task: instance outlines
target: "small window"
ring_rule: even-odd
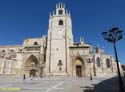
[[[63,20],[59,20],[59,25],[63,25]]]
[[[2,52],[5,52],[5,50],[2,50]]]
[[[63,12],[64,11],[60,10],[58,12],[59,16],[61,14],[63,14]]]
[[[13,48],[11,51],[12,52],[14,52]]]
[[[22,49],[19,49],[20,52],[22,52]]]
[[[111,64],[110,66],[110,60],[108,59],[106,59],[106,62],[107,68],[110,68]]]
[[[60,66],[59,69],[60,72],[62,70]]]
[[[100,58],[98,57],[96,61],[97,61],[97,67],[101,67]]]
[[[36,42],[34,42],[34,45],[38,45],[38,43]]]
[[[61,60],[59,60],[58,65],[58,66],[62,66],[63,65]]]

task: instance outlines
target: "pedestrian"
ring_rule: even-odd
[[[23,77],[23,81],[27,80],[26,79],[26,75],[24,73]]]
[[[33,75],[31,75],[31,80],[33,80]]]

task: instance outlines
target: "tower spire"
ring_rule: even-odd
[[[51,11],[50,13],[50,18],[51,16]]]
[[[61,2],[59,2],[59,8],[61,8]]]
[[[70,15],[70,10],[69,12],[69,17]]]
[[[68,10],[66,8],[66,13],[68,16]]]
[[[100,48],[99,42],[97,45],[98,48]]]
[[[58,4],[56,4],[56,10],[58,8]]]
[[[63,2],[63,8],[65,8],[65,4]]]
[[[63,5],[61,1],[61,8],[63,8]]]
[[[53,17],[55,15],[53,10]]]
[[[84,43],[84,39],[81,35],[80,39],[80,43],[83,44]]]

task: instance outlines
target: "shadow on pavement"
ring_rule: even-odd
[[[114,78],[107,79],[97,84],[91,84],[91,86],[88,86],[84,87],[83,92],[119,92],[118,89],[119,91],[118,77],[112,77]],[[123,79],[124,85],[124,90],[125,88],[125,77],[121,78]],[[83,88],[82,86],[81,88]]]

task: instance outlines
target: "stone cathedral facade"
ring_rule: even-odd
[[[21,76],[25,73],[27,77],[32,75],[37,77],[52,76],[82,77],[86,77],[90,76],[90,74],[95,77],[106,76],[113,76],[117,75],[116,63],[112,55],[105,54],[104,50],[97,47],[96,48],[90,44],[86,43],[82,37],[80,37],[80,41],[76,43],[76,42],[73,41],[72,26],[72,20],[69,11],[66,10],[64,4],[60,3],[56,5],[56,12],[53,12],[53,14],[50,14],[48,29],[48,35],[40,38],[28,38],[24,40],[23,45],[7,46],[0,46],[0,76]]]

